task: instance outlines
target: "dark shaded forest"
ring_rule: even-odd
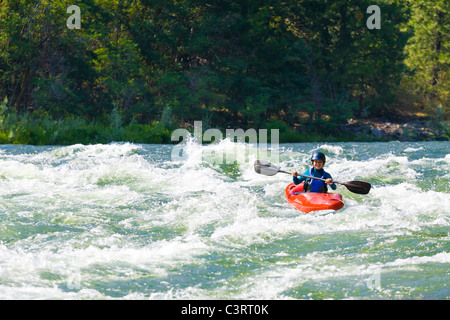
[[[394,121],[413,116],[422,117],[444,137],[450,135],[448,106],[450,99],[449,70],[450,61],[449,38],[450,1],[442,0],[420,1],[370,0],[155,0],[55,1],[1,0],[0,8],[0,143],[47,144],[60,144],[126,141],[149,143],[169,143],[171,133],[175,128],[188,127],[196,120],[203,121],[203,128],[253,128],[280,129],[281,142],[329,139],[359,139],[343,135],[340,129],[351,119],[381,118]],[[376,4],[380,10],[380,28],[368,28],[369,20],[375,18],[366,8]],[[66,12],[70,5],[79,6],[80,28],[69,28],[73,12]]]

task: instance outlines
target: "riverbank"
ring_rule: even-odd
[[[349,119],[346,124],[340,127],[341,130],[352,136],[364,136],[368,139],[392,141],[392,140],[405,141],[449,141],[448,132],[448,123],[444,122],[439,122],[433,123],[432,119],[427,117],[409,116],[402,119],[402,121],[394,122],[384,118],[368,119]]]
[[[89,120],[84,118],[74,117],[55,120],[46,115],[38,117],[30,114],[19,115],[14,113],[0,114],[0,144],[49,145],[94,144],[100,143],[105,144],[112,142],[126,142],[150,144],[175,144],[181,141],[172,141],[171,137],[174,130],[179,128],[169,121],[154,121],[148,124],[141,124],[134,121],[124,125],[119,114],[112,115],[102,121]],[[443,121],[435,122],[427,117],[404,117],[402,121],[394,122],[384,118],[368,119],[349,119],[345,124],[337,126],[332,134],[327,133],[313,132],[299,126],[292,128],[280,121],[268,122],[266,129],[279,129],[279,143],[310,142],[364,142],[403,141],[449,141],[450,124]],[[184,127],[193,134],[193,127],[186,122]],[[221,129],[224,134],[226,129]]]

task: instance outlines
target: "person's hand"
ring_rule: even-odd
[[[333,183],[331,178],[329,178],[325,180],[325,183],[330,184],[332,184]]]
[[[297,177],[297,171],[293,170],[292,173],[293,176]]]

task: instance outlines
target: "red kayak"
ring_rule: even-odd
[[[312,211],[325,210],[337,210],[341,209],[344,205],[341,194],[331,193],[309,193],[303,192],[303,183],[296,185],[294,183],[290,183],[286,188],[285,192],[287,201],[294,206],[299,210],[303,212],[308,213]]]

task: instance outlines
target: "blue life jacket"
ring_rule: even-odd
[[[312,179],[308,180],[307,192],[311,192],[320,193],[327,192],[328,190],[326,185],[323,181],[315,179]],[[322,168],[323,172],[322,177],[320,178],[324,179],[325,177],[325,172]],[[311,167],[310,172],[310,176],[313,176],[313,170]]]

